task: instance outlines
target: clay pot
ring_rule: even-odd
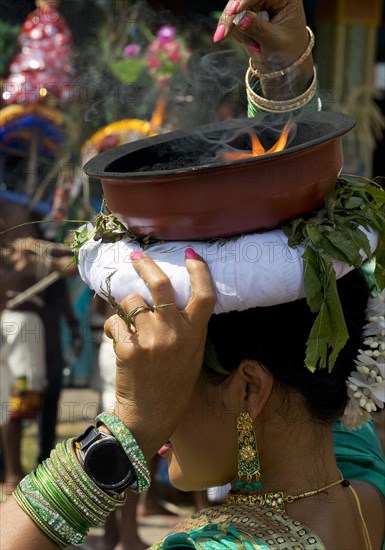
[[[190,132],[174,132],[126,144],[95,157],[83,167],[87,176],[101,178],[106,204],[130,230],[141,237],[150,234],[155,238],[167,240],[198,240],[235,235],[270,229],[321,206],[325,198],[334,188],[343,166],[342,137],[354,127],[355,121],[352,117],[339,113],[322,112],[318,113],[303,113],[293,118],[293,124],[286,149],[280,152],[229,162],[221,160],[222,151],[229,150],[247,151],[251,149],[249,132],[254,130],[267,150],[278,139],[286,120],[267,117],[239,119],[209,125]]]

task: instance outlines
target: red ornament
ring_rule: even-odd
[[[20,50],[10,66],[10,74],[4,83],[2,97],[6,104],[17,103],[21,104],[44,103],[50,95],[56,96],[60,101],[67,102],[73,99],[75,70],[73,64],[73,45],[71,32],[65,20],[55,8],[56,2],[39,2],[39,7],[29,14],[24,22],[18,39]]]

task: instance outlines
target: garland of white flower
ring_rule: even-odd
[[[367,313],[367,323],[364,327],[363,334],[365,338],[363,342],[365,349],[360,350],[356,360],[356,369],[350,373],[347,382],[347,389],[349,400],[344,412],[342,420],[345,426],[351,429],[358,427],[371,419],[371,414],[379,409],[383,409],[385,401],[385,290],[369,298]]]

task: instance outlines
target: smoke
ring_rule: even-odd
[[[212,18],[201,17],[193,21],[185,22],[172,16],[168,12],[154,11],[144,5],[134,13],[131,13],[124,41],[118,34],[124,27],[121,13],[116,10],[121,19],[113,22],[117,26],[115,40],[124,45],[131,41],[130,37],[135,36],[136,28],[143,22],[155,32],[160,25],[167,23],[174,25],[179,33],[184,35],[193,52],[186,71],[171,82],[171,88],[167,95],[167,112],[164,126],[170,130],[182,129],[186,131],[197,130],[196,134],[187,137],[177,146],[183,148],[174,151],[176,155],[182,155],[193,150],[192,160],[199,157],[202,162],[213,162],[218,160],[222,151],[251,150],[249,131],[254,123],[245,120],[241,129],[232,130],[233,134],[202,134],[201,128],[204,124],[247,117],[247,101],[245,87],[245,74],[248,64],[247,54],[237,45],[233,49],[217,50],[222,46],[212,43],[212,35],[217,21]],[[159,95],[159,90],[149,78],[147,86],[136,83],[124,84],[112,75],[108,65],[108,57],[97,59],[91,43],[88,53],[80,62],[78,87],[83,98],[83,121],[87,128],[88,136],[106,124],[120,119],[139,118],[149,120]],[[268,116],[263,123],[273,131],[268,134],[267,142],[263,144],[265,148],[271,147],[272,141],[277,139],[286,119],[278,120],[278,131],[273,123],[277,121],[277,115],[270,121]],[[274,59],[280,66],[279,60],[284,54],[274,54]],[[289,137],[293,139],[295,132],[293,128]],[[162,156],[167,157],[167,146]]]
[[[173,16],[167,11],[154,11],[143,3],[134,13],[132,8],[127,15],[118,9],[114,10],[112,14],[106,12],[105,17],[110,18],[101,25],[97,23],[100,19],[100,13],[94,13],[91,33],[89,29],[88,46],[82,48],[77,60],[76,100],[80,102],[82,120],[85,132],[84,139],[103,126],[111,122],[127,118],[140,118],[149,120],[160,91],[150,77],[139,82],[124,83],[114,76],[110,69],[110,63],[119,59],[119,53],[129,43],[137,43],[142,49],[146,47],[141,30],[144,26],[154,33],[163,24],[167,23],[176,26],[178,36],[183,35],[192,52],[187,70],[171,81],[170,90],[167,94],[168,101],[167,118],[164,125],[170,129],[188,129],[219,120],[246,116],[246,99],[244,81],[244,74],[248,56],[240,49],[218,51],[218,45],[212,44],[212,36],[217,20],[209,17],[201,17],[188,21]]]
[[[247,113],[247,104],[244,81],[245,65],[247,61],[240,50],[228,50],[206,53],[202,51],[195,51],[190,62],[188,73],[177,84],[176,97],[182,99],[174,107],[174,115],[177,119],[179,128],[190,129],[212,122],[234,118],[245,117]]]

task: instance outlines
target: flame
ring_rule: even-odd
[[[226,161],[239,160],[247,158],[251,158],[277,152],[284,150],[287,144],[288,139],[292,123],[292,120],[288,120],[285,125],[279,138],[275,144],[269,149],[265,150],[260,141],[258,137],[255,133],[249,132],[251,140],[252,147],[252,151],[248,153],[244,152],[227,152],[223,153],[222,158]]]
[[[150,122],[150,126],[152,130],[158,130],[161,126],[164,120],[165,114],[166,104],[166,100],[162,95],[157,101]]]

